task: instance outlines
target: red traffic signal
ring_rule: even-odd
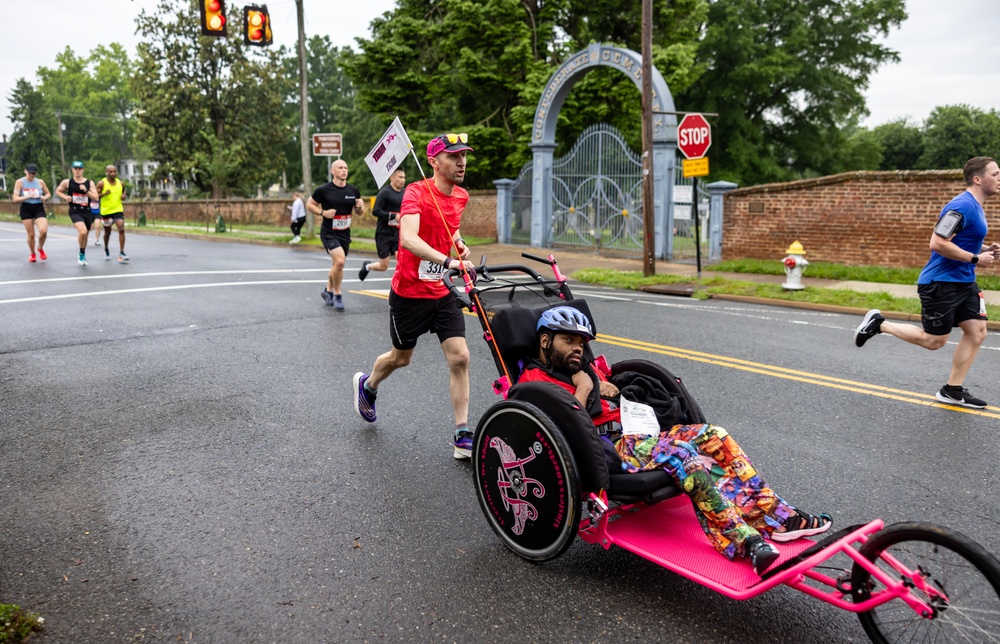
[[[247,44],[262,46],[268,45],[272,43],[272,35],[269,16],[266,5],[249,5],[244,7],[243,14],[244,39]]]
[[[219,36],[224,37],[227,35],[226,28],[225,5],[223,0],[200,0],[201,14],[201,20],[202,34],[210,36]]]

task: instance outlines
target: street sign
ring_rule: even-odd
[[[698,113],[690,113],[683,117],[677,128],[678,148],[687,159],[696,159],[704,157],[711,145],[711,128],[704,116]]]
[[[683,178],[689,178],[709,175],[709,161],[708,157],[693,159],[682,159],[682,174]]]
[[[312,138],[314,156],[342,156],[342,133],[324,133],[322,134],[314,134]]]

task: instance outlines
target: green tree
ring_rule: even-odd
[[[101,168],[109,163],[116,163],[131,154],[132,141],[137,124],[135,120],[135,102],[129,85],[135,67],[127,52],[120,44],[112,43],[107,46],[98,46],[85,58],[78,56],[68,47],[57,55],[55,67],[42,67],[38,69],[39,89],[56,112],[63,129],[63,149],[67,164],[74,159],[84,160],[89,166]]]
[[[923,153],[924,147],[923,134],[920,127],[912,124],[906,119],[898,119],[875,127],[872,131],[872,135],[882,154],[882,160],[877,169],[882,170],[910,170],[919,168],[918,162]]]
[[[58,163],[57,123],[54,112],[41,92],[23,78],[19,78],[8,96],[11,107],[10,112],[10,119],[14,127],[7,148],[7,155],[9,162],[8,175],[14,179],[20,178],[23,168],[30,163],[37,164],[41,176],[48,182],[53,180],[49,175],[53,165]],[[11,179],[9,186],[14,185]]]
[[[607,42],[640,50],[640,4],[611,1],[555,0],[542,3],[535,0],[400,0],[395,10],[372,22],[372,38],[358,40],[362,52],[345,60],[345,69],[358,88],[359,105],[381,116],[399,115],[415,143],[442,131],[467,131],[476,150],[469,158],[469,187],[491,187],[495,178],[515,175],[529,156],[527,149],[535,107],[552,72],[571,54],[592,41]],[[590,73],[575,88],[561,117],[559,139],[568,146],[590,124],[609,118],[638,145],[640,104],[638,90],[623,74]],[[698,34],[706,11],[706,0],[682,0],[656,4],[654,61],[672,87],[687,87],[702,69],[695,61]]]
[[[865,112],[863,92],[871,75],[880,65],[899,59],[896,53],[877,41],[906,17],[904,0],[805,0],[790,3],[784,0],[712,0],[697,61],[706,66],[706,72],[677,100],[678,110],[718,112],[713,125],[713,177],[732,178],[746,185],[840,170],[837,159],[843,159],[848,139],[840,130]]]
[[[359,39],[361,53],[344,57],[345,70],[358,88],[357,99],[361,107],[386,119],[398,114],[418,151],[433,134],[466,131],[476,152],[469,157],[468,187],[492,187],[492,180],[504,176],[505,161],[516,147],[517,132],[510,120],[510,110],[519,104],[521,88],[534,61],[546,55],[554,34],[553,7],[514,0],[401,0],[394,11],[372,21],[372,39]]]
[[[349,181],[365,194],[374,194],[377,187],[363,159],[379,139],[391,120],[373,114],[357,105],[357,91],[353,82],[344,72],[343,61],[352,54],[351,48],[336,48],[328,36],[313,36],[306,42],[309,107],[309,133],[339,132],[343,135],[344,149],[343,160],[347,162],[350,170]],[[299,141],[299,103],[297,82],[285,102],[285,122],[293,135],[285,147],[285,155],[288,160],[288,180],[295,185],[300,184],[302,175]],[[326,157],[313,157],[311,163],[311,175],[317,185],[327,180],[329,170]],[[283,52],[283,64],[288,78],[298,78],[298,54]]]
[[[277,181],[286,165],[283,150],[291,135],[282,119],[282,106],[293,82],[283,71],[279,52],[272,49],[247,47],[237,29],[231,28],[229,38],[206,37],[200,34],[199,13],[195,0],[161,0],[153,13],[143,11],[135,21],[142,40],[138,47],[139,60],[132,87],[139,103],[141,119],[139,134],[159,163],[156,178],[189,177],[200,190],[216,198],[234,194],[255,194],[257,186]],[[229,25],[240,25],[242,9],[230,6]]]
[[[985,111],[965,105],[936,107],[925,122],[923,140],[923,152],[919,161],[919,167],[925,169],[950,169],[963,167],[969,158],[976,156],[988,156],[1000,159],[1000,114],[995,110]]]

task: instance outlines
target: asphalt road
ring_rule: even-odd
[[[518,641],[867,642],[855,617],[784,587],[747,602],[730,601],[623,551],[576,543],[563,558],[538,566],[519,560],[496,540],[477,506],[469,465],[452,459],[448,374],[435,339],[422,339],[413,364],[382,386],[376,427],[357,420],[351,405],[351,376],[388,347],[386,278],[374,273],[363,285],[355,279],[362,256],[349,257],[344,314],[325,307],[319,295],[330,262],[320,253],[284,248],[129,235],[130,265],[103,261],[92,245],[89,267],[77,266],[71,229],[53,227],[46,263],[28,264],[21,226],[0,221],[0,602],[17,603],[46,617],[45,642],[340,642],[385,641],[513,642]],[[1000,407],[969,414],[934,405],[933,394],[947,376],[953,344],[937,354],[882,337],[857,350],[850,339],[858,319],[843,315],[580,287],[575,294],[588,300],[605,341],[594,344],[613,361],[637,356],[660,361],[682,376],[711,420],[732,430],[766,479],[790,502],[810,512],[831,512],[839,526],[881,517],[888,523],[918,518],[952,526],[1000,553],[995,456],[1000,450]],[[474,422],[495,400],[489,389],[495,369],[474,319],[469,318]],[[965,385],[986,399],[999,402],[997,336],[991,333]]]

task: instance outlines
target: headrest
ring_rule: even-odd
[[[558,306],[570,306],[584,313],[590,321],[596,335],[597,327],[586,300],[571,300],[536,309],[526,308],[508,308],[497,312],[493,317],[491,323],[494,338],[506,362],[524,358],[536,358],[538,351],[536,328],[537,322],[543,311]]]

